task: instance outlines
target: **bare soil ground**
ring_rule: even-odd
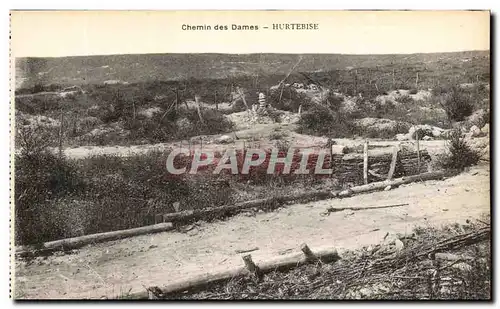
[[[478,218],[490,212],[490,174],[489,165],[480,165],[455,177],[440,181],[430,181],[403,186],[392,190],[361,195],[343,199],[335,199],[288,206],[269,213],[247,213],[222,221],[209,223],[199,222],[188,230],[147,235],[85,247],[70,254],[58,254],[47,257],[39,257],[31,261],[17,261],[15,269],[15,298],[113,298],[140,291],[149,286],[158,286],[200,273],[241,265],[242,261],[238,251],[259,247],[251,256],[257,262],[296,250],[304,241],[312,248],[336,246],[341,252],[381,242],[386,233],[410,233],[414,227],[438,226]],[[328,206],[379,206],[408,203],[405,207],[331,213],[327,216],[321,215]],[[429,143],[443,143],[443,141],[434,141]]]

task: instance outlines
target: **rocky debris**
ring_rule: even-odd
[[[259,111],[258,107],[254,112],[253,110],[234,113],[224,116],[229,120],[234,123],[237,128],[248,128],[252,127],[255,123],[266,124],[271,124],[277,122],[284,124],[297,123],[300,119],[300,115],[291,112],[285,111],[269,108],[265,111]],[[269,113],[274,113],[276,117],[271,117]]]
[[[59,127],[60,125],[60,121],[47,116],[39,115],[32,115],[21,113],[20,112],[16,114],[16,125],[20,126],[21,127],[30,127],[35,128],[39,127],[52,128]]]
[[[449,134],[449,130],[447,130],[437,127],[429,125],[413,125],[409,130],[407,136],[396,136],[397,140],[411,140],[415,140],[418,134],[419,139],[426,140],[430,140],[436,138],[445,137]]]
[[[478,137],[482,135],[482,132],[480,128],[475,125],[471,127],[469,131],[471,133],[472,137]]]
[[[481,128],[481,132],[486,135],[488,135],[490,130],[489,125],[489,123],[487,123]]]
[[[358,119],[354,121],[354,125],[367,134],[376,136],[383,135],[393,135],[409,129],[411,124],[404,122],[400,122],[388,119],[382,118],[377,118],[365,117],[367,118]]]
[[[188,119],[184,117],[182,118],[177,119],[175,123],[178,129],[184,131],[191,131],[194,127],[193,123]]]
[[[101,115],[102,111],[102,107],[98,105],[93,105],[87,109],[87,113],[89,116],[98,117]]]
[[[452,125],[456,128],[460,128],[463,132],[465,132],[469,131],[471,127],[475,125],[480,128],[484,126],[489,120],[489,111],[487,111],[483,109],[479,109],[469,116],[463,121],[457,122]]]
[[[397,134],[396,133],[395,139],[399,141],[405,141],[409,139],[407,134],[401,133]]]
[[[149,119],[152,118],[155,114],[164,112],[163,111],[163,109],[159,107],[152,107],[150,108],[139,110],[137,114],[144,117]]]
[[[383,105],[387,104],[391,104],[398,105],[405,102],[401,102],[409,98],[414,101],[426,101],[432,97],[432,93],[428,90],[421,90],[411,95],[410,90],[400,89],[391,91],[384,95],[380,95],[375,98],[375,102],[376,101]]]
[[[335,154],[344,154],[348,153],[349,150],[347,146],[341,145],[332,145],[332,153]]]
[[[127,82],[126,82],[119,80],[107,80],[102,83],[105,85],[115,85],[119,84],[126,85],[129,83]]]
[[[217,144],[218,143],[225,144],[233,143],[234,142],[234,138],[230,137],[232,136],[227,135],[223,135],[216,139]]]

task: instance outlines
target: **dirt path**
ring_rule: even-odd
[[[416,226],[435,226],[477,218],[490,213],[490,180],[489,167],[484,165],[444,181],[431,181],[403,186],[394,190],[361,195],[343,199],[335,199],[287,206],[270,213],[258,213],[254,216],[239,215],[225,221],[210,223],[201,222],[193,229],[185,233],[171,232],[142,236],[82,248],[73,254],[36,259],[31,265],[19,261],[16,266],[16,295],[20,298],[90,298],[115,297],[131,292],[141,291],[145,286],[162,285],[183,277],[242,264],[241,257],[235,251],[256,247],[260,249],[251,253],[256,262],[297,249],[304,241],[312,248],[335,246],[341,250],[358,248],[366,245],[379,243],[386,233],[409,232]],[[373,206],[403,203],[409,203],[408,207],[339,212],[324,216],[319,215],[329,206]]]

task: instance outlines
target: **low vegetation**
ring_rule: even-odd
[[[418,228],[411,234],[401,238],[402,252],[396,252],[393,246],[384,243],[355,251],[345,252],[340,260],[332,264],[311,264],[298,267],[288,272],[275,272],[265,275],[261,282],[249,277],[239,277],[226,282],[212,285],[202,290],[185,292],[180,294],[165,296],[169,299],[229,299],[233,300],[262,299],[309,299],[348,300],[352,299],[375,300],[490,300],[492,296],[491,267],[491,249],[490,238],[470,244],[465,244],[445,251],[445,255],[464,258],[453,261],[438,260],[432,254],[424,257],[415,257],[415,253],[419,253],[446,239],[473,232],[485,227],[482,222],[462,225],[456,224],[447,226],[441,229],[427,228]],[[405,260],[401,263],[396,263],[400,254]]]
[[[479,162],[480,158],[479,152],[471,147],[466,139],[462,137],[460,131],[454,130],[450,136],[450,138],[447,142],[447,153],[442,154],[438,156],[436,164],[441,168],[449,170],[463,171],[466,168],[475,165]]]

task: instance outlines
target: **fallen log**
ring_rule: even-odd
[[[348,197],[354,195],[352,194],[364,193],[378,190],[382,190],[389,185],[393,187],[417,181],[423,181],[427,180],[440,179],[448,175],[448,173],[441,171],[434,172],[428,172],[426,173],[398,178],[391,181],[385,181],[370,183],[370,184],[352,187],[339,193],[339,197]]]
[[[355,211],[364,210],[379,209],[397,207],[407,206],[410,204],[406,203],[402,203],[404,204],[387,205],[381,206],[373,206],[349,207],[330,207],[326,209],[326,211],[327,213],[332,212],[337,212],[347,210],[351,210]]]
[[[60,250],[68,250],[80,248],[86,245],[91,244],[98,243],[147,234],[163,232],[173,229],[173,223],[162,223],[158,224],[130,229],[94,234],[47,242],[43,243],[41,247],[35,249],[24,247],[19,250],[16,250],[16,255],[22,256],[35,255],[35,254]]]
[[[190,278],[170,283],[162,287],[158,287],[162,295],[166,296],[182,292],[188,290],[193,290],[202,288],[212,284],[229,280],[236,277],[252,275],[257,268],[260,275],[274,271],[281,271],[293,268],[309,263],[316,263],[318,260],[324,263],[329,263],[334,262],[340,259],[337,250],[333,248],[328,248],[315,251],[308,252],[313,255],[315,259],[308,257],[302,252],[290,254],[284,256],[280,256],[271,260],[258,263],[250,263],[248,256],[244,266],[233,268],[228,270],[206,273]],[[135,299],[144,299],[148,297],[148,293],[146,289],[145,291],[130,294],[128,297]],[[246,266],[251,264],[250,271]]]
[[[228,205],[210,208],[195,210],[191,210],[174,213],[168,213],[163,215],[164,222],[184,222],[192,220],[204,219],[233,214],[243,210],[254,208],[262,209],[263,208],[270,210],[277,208],[287,202],[296,201],[304,202],[322,199],[333,198],[334,196],[330,190],[325,190],[321,191],[316,191],[299,194],[275,197],[260,199],[237,203],[233,205]]]

